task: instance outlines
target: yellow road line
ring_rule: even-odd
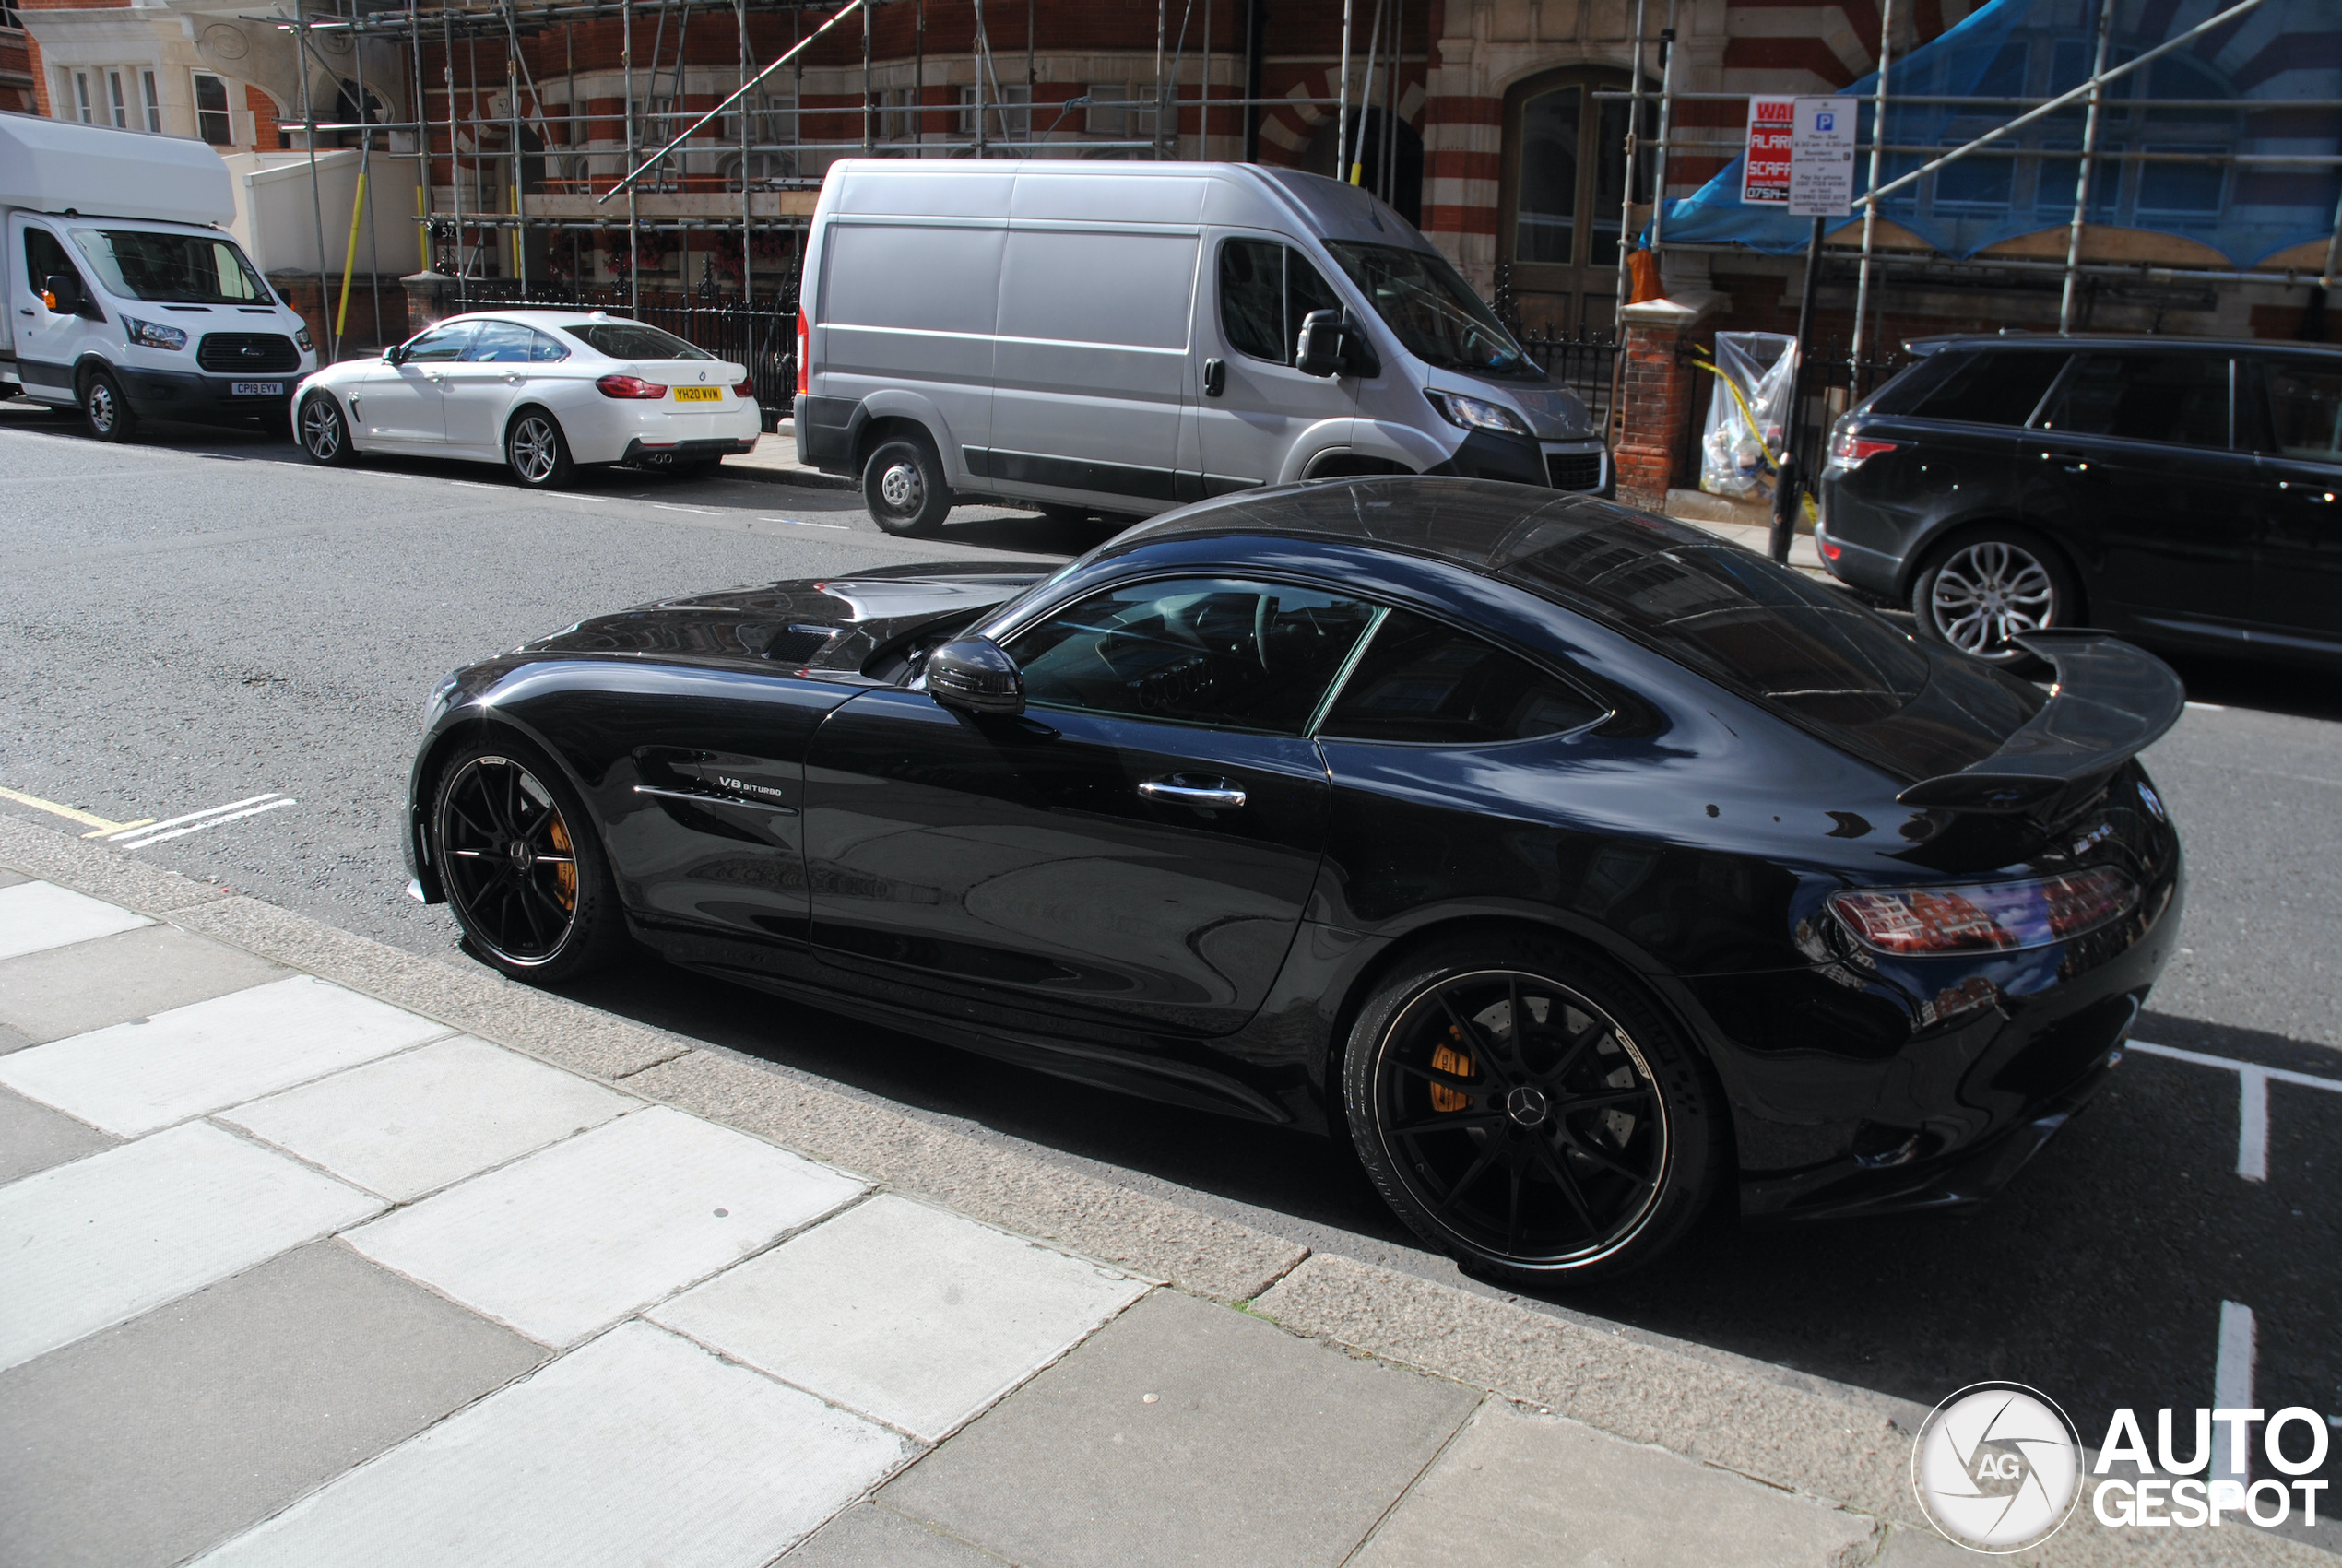
[[[153,819],[143,819],[134,822],[117,822],[34,796],[0,786],[0,797],[51,813],[93,828],[97,831],[82,836],[97,837],[117,832],[151,822]]]

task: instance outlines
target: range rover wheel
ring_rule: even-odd
[[[112,372],[101,369],[92,374],[83,394],[83,414],[91,434],[101,441],[121,444],[136,439],[138,420]]]
[[[1997,664],[2023,664],[2031,658],[2010,639],[2025,632],[2069,623],[2077,599],[2069,572],[2055,550],[2029,533],[2011,528],[1962,536],[1934,554],[1913,583],[1911,607],[1922,635]]]
[[[1461,940],[1430,949],[1386,980],[1364,1007],[1349,1038],[1343,1070],[1344,1108],[1360,1161],[1393,1211],[1425,1240],[1481,1273],[1542,1283],[1613,1277],[1651,1260],[1694,1222],[1725,1173],[1724,1110],[1709,1072],[1636,985],[1616,971],[1549,940],[1524,935]]]
[[[516,481],[530,489],[548,489],[567,487],[574,473],[569,448],[558,423],[549,412],[534,407],[521,409],[508,426],[504,442],[507,466]]]
[[[499,736],[459,750],[440,769],[432,799],[432,840],[442,883],[474,954],[512,977],[542,984],[570,979],[606,961],[624,941],[625,926],[606,858],[586,815],[560,773],[534,747],[514,737]]]
[[[929,535],[943,523],[952,501],[939,455],[923,431],[883,440],[870,454],[863,471],[862,487],[869,513],[882,531],[900,537]]]
[[[348,423],[337,400],[328,393],[313,392],[302,402],[298,424],[300,444],[310,460],[322,466],[347,466],[355,462],[356,453],[350,442]]]

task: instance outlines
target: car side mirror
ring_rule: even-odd
[[[41,291],[44,302],[51,312],[61,314],[79,314],[85,302],[78,277],[71,274],[47,276],[44,279]]]
[[[1342,349],[1344,334],[1342,313],[1332,310],[1319,310],[1305,316],[1297,339],[1295,366],[1303,374],[1324,378],[1334,377],[1342,369]]]
[[[928,693],[940,706],[976,713],[1011,716],[1023,713],[1025,704],[1023,683],[1016,663],[995,643],[984,637],[964,637],[940,645],[928,654],[923,669]]]

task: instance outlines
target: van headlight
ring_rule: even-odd
[[[300,349],[305,352],[313,351],[313,343],[305,323],[297,327],[295,340]]]
[[[124,315],[122,319],[126,337],[134,345],[153,348],[176,351],[184,349],[188,336],[184,330]]]
[[[1532,433],[1521,417],[1500,405],[1469,395],[1426,389],[1425,395],[1437,411],[1450,423],[1467,430],[1488,430],[1526,436]]]

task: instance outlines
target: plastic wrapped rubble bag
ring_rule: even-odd
[[[1753,501],[1772,495],[1776,457],[1780,452],[1791,403],[1795,360],[1794,337],[1778,333],[1719,333],[1716,337],[1714,383],[1702,445],[1700,489],[1707,493]]]

